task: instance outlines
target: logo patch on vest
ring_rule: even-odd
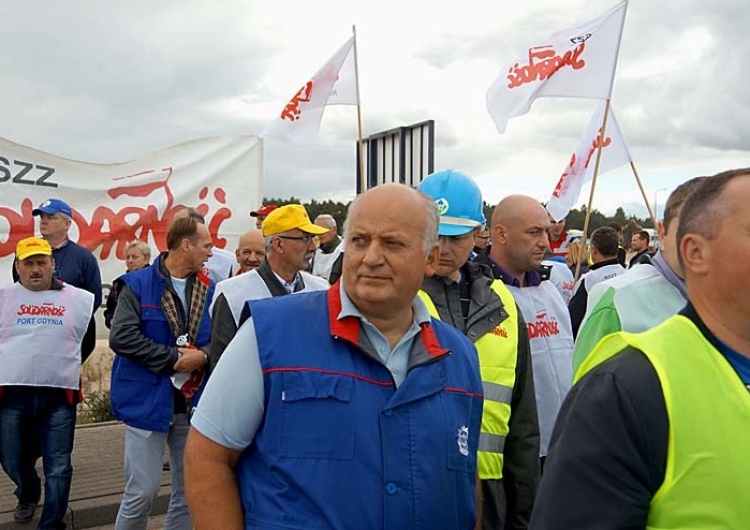
[[[491,334],[504,338],[508,338],[509,336],[507,331],[504,327],[500,326],[502,327],[497,327],[493,328],[488,332]]]
[[[527,323],[527,327],[529,339],[532,339],[540,337],[550,337],[559,335],[560,331],[557,320],[552,316],[547,315],[546,311],[539,311],[536,316],[536,321]]]
[[[469,456],[469,447],[468,443],[469,433],[469,428],[464,425],[459,428],[457,436],[457,443],[460,454],[464,456]]]

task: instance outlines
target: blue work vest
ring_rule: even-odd
[[[113,413],[117,419],[133,427],[153,431],[164,432],[168,431],[174,413],[174,389],[169,375],[155,373],[143,365],[120,355],[115,355],[112,372],[112,378],[110,399]],[[161,258],[148,267],[126,274],[120,278],[132,291],[140,302],[141,318],[141,331],[145,337],[159,344],[175,346],[175,338],[161,309],[161,298],[166,286],[166,280],[159,269]],[[210,288],[194,345],[200,347],[210,342],[210,324],[209,307],[214,288],[213,283]],[[191,398],[192,406],[196,405],[203,387]],[[193,281],[202,281],[197,278]]]
[[[474,526],[477,453],[483,403],[476,349],[459,331],[438,321],[423,325],[412,349],[410,367],[405,379],[397,389],[388,369],[359,345],[366,342],[357,317],[337,318],[341,306],[338,286],[326,291],[251,302],[264,381],[265,416],[251,446],[242,455],[236,469],[245,517],[245,529],[349,529],[471,530]]]

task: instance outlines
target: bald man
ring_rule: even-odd
[[[196,528],[239,530],[255,528],[325,528],[333,530],[383,528],[428,528],[432,530],[466,530],[474,527],[476,458],[482,413],[482,390],[476,349],[466,337],[451,326],[432,318],[417,293],[425,276],[431,276],[438,262],[438,212],[433,201],[401,184],[383,184],[358,196],[350,207],[345,227],[346,248],[342,280],[330,290],[251,301],[252,317],[243,324],[216,369],[193,419],[190,447],[186,455],[188,497]],[[273,213],[263,223],[266,232]]]
[[[562,402],[570,387],[572,374],[573,337],[570,316],[565,302],[560,292],[549,278],[549,267],[540,267],[549,246],[548,237],[550,218],[545,208],[533,198],[521,195],[512,195],[502,200],[494,210],[491,222],[491,237],[490,266],[496,279],[502,280],[510,289],[526,321],[531,350],[532,364],[541,438],[540,457],[546,456],[553,427]]]
[[[256,269],[262,262],[266,255],[264,240],[261,229],[253,229],[241,235],[238,241],[238,245],[235,254],[239,268],[236,274],[241,274]]]

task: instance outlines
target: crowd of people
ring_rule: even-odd
[[[114,359],[110,393],[112,413],[125,425],[124,490],[114,526],[118,530],[145,530],[158,492],[167,447],[172,491],[163,528],[170,530],[207,529],[530,529],[744,528],[750,516],[750,454],[740,442],[750,434],[750,303],[739,272],[750,255],[750,167],[689,180],[672,191],[658,226],[659,250],[649,249],[649,232],[638,228],[631,238],[632,258],[626,263],[620,226],[599,227],[587,241],[568,235],[564,219],[555,221],[540,202],[523,195],[506,196],[485,219],[481,190],[472,178],[453,169],[432,173],[415,188],[387,183],[360,194],[350,205],[341,235],[334,217],[323,213],[312,221],[301,204],[267,205],[249,213],[257,224],[238,238],[235,254],[214,247],[202,214],[188,206],[176,212],[167,232],[166,250],[152,257],[148,244],[136,240],[125,247],[125,273],[115,279],[103,311]],[[96,345],[95,312],[102,305],[101,275],[94,255],[68,238],[73,209],[60,199],[49,199],[35,209],[40,235],[17,242],[12,285],[0,287],[0,464],[16,487],[15,521],[30,522],[44,498],[38,529],[63,529],[73,473],[71,461],[82,366]],[[44,484],[35,469],[41,457]]]

